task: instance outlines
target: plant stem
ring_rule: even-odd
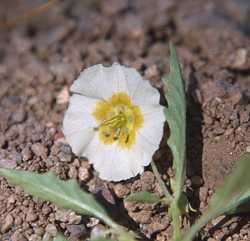
[[[175,199],[170,207],[170,210],[172,219],[173,231],[173,238],[170,240],[178,241],[176,240],[180,240],[181,236],[180,219],[181,215],[178,206],[177,208],[177,203]]]
[[[169,191],[167,189],[164,182],[163,181],[159,172],[156,166],[154,161],[152,159],[151,164],[151,166],[155,176],[167,200],[171,201],[173,198]]]

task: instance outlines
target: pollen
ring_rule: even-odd
[[[96,103],[95,109],[92,114],[95,118],[97,122],[97,126],[93,129],[98,132],[99,138],[101,142],[107,145],[117,143],[120,147],[130,149],[135,143],[137,130],[142,126],[143,122],[143,117],[140,109],[137,105],[133,105],[130,98],[126,93],[122,92],[117,92],[112,95],[108,100],[102,100]]]

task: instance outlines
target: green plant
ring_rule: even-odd
[[[165,196],[164,198],[159,198],[154,193],[144,192],[132,193],[124,200],[130,202],[134,202],[155,203],[159,202],[166,206],[169,214],[172,220],[173,230],[173,241],[191,241],[202,227],[210,220],[222,214],[242,212],[249,211],[249,207],[245,203],[250,200],[250,177],[248,174],[250,167],[250,153],[243,154],[237,163],[237,166],[233,172],[227,179],[224,185],[217,189],[209,204],[208,209],[185,234],[181,229],[181,217],[186,212],[189,204],[183,189],[183,183],[185,176],[185,158],[186,122],[185,93],[179,65],[175,48],[170,44],[170,74],[163,79],[165,87],[165,95],[168,102],[168,106],[165,112],[166,119],[168,123],[170,132],[170,136],[168,140],[168,144],[172,152],[173,158],[173,168],[176,175],[170,181],[170,192],[163,181],[154,162],[151,163],[152,168]],[[4,176],[12,183],[20,186],[28,193],[44,200],[52,202],[63,208],[70,209],[80,214],[93,216],[103,221],[110,228],[101,236],[92,238],[91,241],[109,241],[113,240],[124,241],[133,241],[137,238],[134,233],[121,226],[114,221],[105,210],[95,199],[92,195],[82,190],[75,181],[60,181],[53,173],[40,174],[24,171],[0,168],[0,175]],[[52,241],[66,241],[66,238],[60,234]]]
[[[185,95],[183,82],[175,48],[170,44],[170,74],[163,78],[165,96],[168,103],[165,113],[170,132],[170,136],[168,140],[168,144],[172,152],[173,158],[173,168],[175,172],[175,177],[170,182],[171,190],[173,194],[170,194],[162,180],[154,162],[152,162],[152,170],[153,170],[165,196],[164,198],[159,198],[150,193],[133,193],[127,197],[127,201],[144,202],[160,202],[168,206],[168,213],[172,219],[173,231],[173,236],[172,240],[177,241],[191,241],[199,230],[208,222],[212,219],[223,214],[249,211],[250,210],[248,206],[244,205],[250,198],[250,176],[247,174],[250,167],[250,153],[246,153],[241,156],[234,171],[227,179],[224,185],[218,188],[209,204],[209,208],[185,234],[180,229],[180,224],[181,216],[186,212],[188,207],[190,207],[184,192],[182,191],[183,187],[183,182],[185,175],[185,160],[186,120]]]

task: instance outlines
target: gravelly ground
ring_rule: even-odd
[[[231,171],[235,161],[250,143],[249,117],[250,113],[250,41],[249,36],[250,4],[249,0],[207,1],[178,0],[136,1],[109,0],[92,2],[82,1],[63,1],[57,3],[42,14],[9,28],[1,28],[0,36],[0,166],[42,172],[53,171],[63,179],[76,178],[82,186],[98,196],[117,220],[135,230],[140,229],[145,238],[162,241],[168,240],[171,235],[170,221],[164,209],[159,206],[123,203],[122,199],[131,192],[146,190],[162,194],[149,167],[142,176],[120,183],[110,183],[101,181],[86,160],[75,157],[66,143],[61,131],[62,118],[68,102],[69,86],[82,69],[92,64],[101,63],[109,64],[116,61],[135,67],[156,87],[161,89],[162,85],[160,81],[162,75],[168,71],[168,44],[170,40],[176,44],[182,64],[187,93],[187,146],[188,170],[186,184],[190,201],[195,208],[203,212],[213,191]],[[61,210],[53,205],[43,202],[24,194],[20,188],[10,186],[4,179],[0,177],[0,241],[39,241],[54,236],[59,229],[75,241],[83,240],[92,233],[106,228],[97,220],[79,216],[72,212]],[[199,240],[250,240],[250,228],[249,215],[227,218],[221,217],[208,224],[201,233]],[[32,1],[25,0],[23,4],[4,1],[0,6],[1,19],[12,21],[19,15],[43,1]],[[163,178],[168,179],[169,157],[168,148],[163,144],[155,156],[155,160],[164,174]]]

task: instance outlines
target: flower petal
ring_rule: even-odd
[[[164,110],[164,107],[160,105],[157,105],[153,106],[143,106],[141,109],[143,114],[144,120],[143,126],[139,130],[136,137],[136,143],[134,149],[135,155],[140,156],[141,165],[146,166],[151,162],[154,153],[159,147],[160,142],[163,136],[165,118],[163,110]]]
[[[159,91],[155,88],[151,86],[150,82],[147,80],[141,80],[143,81],[139,81],[138,85],[133,94],[133,96],[131,96],[135,105],[151,105],[158,104],[160,101],[160,95]]]
[[[110,181],[118,181],[125,180],[132,177],[136,176],[138,174],[143,172],[143,168],[138,160],[137,161],[135,156],[131,155],[133,153],[128,150],[122,149],[115,144],[111,145],[105,145],[99,142],[98,136],[96,135],[88,146],[85,153],[91,163],[93,163],[94,168],[99,172],[100,178]]]
[[[83,151],[86,146],[94,136],[94,128],[96,124],[95,120],[91,113],[96,103],[95,99],[88,98],[80,95],[74,94],[70,99],[69,107],[65,114],[63,122],[63,132],[65,136],[67,141],[70,145],[73,152],[77,155],[81,155]]]
[[[111,67],[105,67],[100,64],[92,66],[82,71],[80,75],[75,81],[71,87],[71,92],[80,94],[86,96],[99,99],[106,99],[112,96],[113,92],[128,92],[124,72],[122,71],[122,67],[118,63],[114,63]]]
[[[139,88],[139,86],[143,84],[144,82],[141,75],[140,74],[136,69],[128,67],[122,66],[122,70],[123,70],[125,76],[125,80],[127,84],[127,88],[129,96],[130,96],[132,99],[134,95]]]

